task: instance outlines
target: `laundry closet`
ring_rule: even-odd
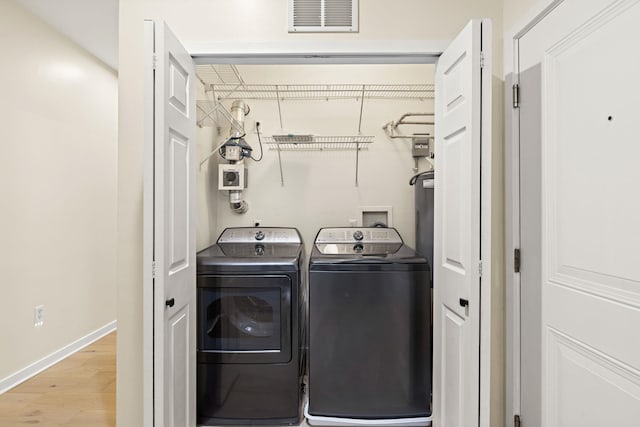
[[[331,424],[362,419],[369,423],[377,419],[389,425],[428,425],[431,413],[431,270],[424,256],[416,254],[406,263],[416,238],[414,192],[430,192],[431,198],[421,210],[428,210],[433,222],[433,188],[416,188],[414,176],[433,169],[434,66],[430,64],[233,65],[207,64],[195,67],[200,88],[198,98],[198,185],[199,195],[198,246],[197,297],[198,374],[197,419],[203,425],[256,423],[297,424],[302,414],[301,401],[310,400],[304,412],[310,423]],[[307,269],[317,239],[325,239],[324,248],[334,268],[317,260]],[[339,233],[344,242],[325,242]],[[351,264],[350,273],[341,270]]]
[[[396,228],[409,246],[415,247],[414,188],[408,184],[415,173],[432,170],[434,94],[434,64],[219,65],[208,64],[197,66],[198,208],[197,237],[199,250],[213,243],[225,227],[288,226],[298,228],[309,249],[319,228],[331,226],[360,226],[378,223]],[[244,139],[252,148],[251,157],[245,160],[246,180],[241,197],[249,208],[239,215],[230,205],[228,191],[219,190],[219,163],[228,163],[217,152],[234,131],[231,107],[235,100],[242,100],[249,107],[243,123]],[[402,122],[422,124],[389,125],[408,113]],[[417,145],[420,152],[413,157],[411,148]]]
[[[196,401],[224,405],[236,383],[242,385],[240,409],[257,388],[241,382],[258,355],[275,364],[294,363],[303,393],[312,395],[304,414],[312,425],[431,425],[431,408],[438,425],[471,425],[478,421],[489,383],[480,381],[490,370],[490,360],[479,356],[489,343],[481,341],[480,318],[486,315],[490,290],[491,146],[490,47],[481,43],[490,33],[490,24],[472,20],[441,55],[423,55],[421,60],[407,65],[394,60],[367,60],[306,61],[304,54],[287,64],[251,64],[251,55],[235,64],[188,53],[163,23],[147,22],[147,35],[154,38],[153,148],[146,147],[154,166],[147,168],[146,181],[155,196],[146,204],[153,207],[153,255],[146,253],[153,262],[153,315],[144,317],[154,325],[154,403],[154,416],[189,425],[195,424]],[[344,284],[374,282],[391,265],[404,264],[402,276],[386,275],[385,292],[398,282],[420,290],[403,296],[406,307],[389,306],[376,317],[401,319],[398,336],[408,331],[408,359],[423,380],[395,365],[361,372],[362,378],[383,374],[403,378],[400,388],[409,391],[407,410],[391,408],[378,414],[360,411],[358,416],[313,416],[314,379],[306,383],[307,361],[321,345],[314,341],[314,306],[313,287],[335,282],[318,271],[367,271],[366,279],[340,279]],[[423,191],[434,192],[433,211],[433,265],[414,251],[425,201]],[[247,296],[258,287],[245,279],[256,274],[245,261],[285,253],[286,263],[271,262],[261,277],[273,280],[274,295]],[[319,268],[321,255],[340,255],[345,247],[358,259]],[[282,425],[296,425],[298,419],[266,416],[241,420],[247,424],[269,424],[269,419],[283,419]],[[220,425],[232,417],[213,416],[202,425]],[[261,319],[283,319],[277,332]],[[398,296],[393,292],[371,304],[373,308]],[[247,337],[257,337],[266,347],[255,347]],[[228,261],[202,263],[203,255]],[[255,394],[254,399],[276,398],[268,393]],[[248,333],[230,336],[232,327]],[[243,316],[247,303],[255,315]],[[424,301],[427,309],[416,308],[416,301]],[[390,261],[398,250],[402,262]],[[431,332],[433,336],[433,366],[431,362]],[[433,317],[430,289],[433,282]],[[330,368],[322,376],[334,375]]]

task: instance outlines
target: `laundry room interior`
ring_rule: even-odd
[[[311,245],[320,227],[379,225],[395,227],[409,246],[415,247],[414,187],[408,184],[412,176],[432,169],[434,86],[434,64],[317,64],[249,65],[209,64],[197,66],[198,143],[197,162],[198,197],[197,248],[202,249],[213,243],[226,227],[286,226],[299,228],[305,244]],[[235,130],[232,126],[231,107],[235,100],[242,100],[248,107],[248,113],[244,118],[244,140],[252,147],[251,158],[244,161],[248,177],[241,197],[247,205],[246,213],[237,213],[230,204],[228,191],[218,190],[218,164],[226,162],[217,151]],[[421,149],[415,158],[411,151],[415,143]],[[402,118],[402,124],[393,125]]]
[[[434,75],[434,64],[299,64],[271,65],[199,64],[197,68],[197,185],[198,315],[197,420],[202,425],[261,423],[295,425],[302,420],[323,425],[377,419],[389,425],[429,425],[431,409],[431,267],[433,253]],[[333,259],[341,268],[351,264],[351,256],[370,265],[357,265],[351,273],[327,276],[312,266],[322,255]],[[416,197],[420,197],[422,255],[412,252],[416,245]],[[287,262],[286,257],[294,257],[288,277],[273,265]],[[389,264],[416,263],[405,272],[389,272]],[[355,376],[351,387],[340,386],[352,372]],[[375,331],[378,337],[372,342],[359,338]],[[398,230],[376,236],[375,229]],[[394,372],[390,378],[379,377],[384,370]],[[354,301],[334,294],[354,294]],[[299,246],[286,255],[286,249],[297,242]],[[344,241],[326,241],[339,235]]]
[[[0,3],[0,43],[3,53],[5,143],[2,157],[4,310],[0,358],[0,425],[185,426],[448,426],[627,425],[638,419],[640,348],[627,324],[640,324],[638,254],[640,199],[629,197],[638,178],[633,129],[640,62],[631,44],[639,38],[640,0],[402,0],[189,0],[7,0]],[[590,171],[595,151],[602,174]],[[601,81],[586,98],[584,86]]]
[[[160,102],[175,103],[168,111],[183,110],[195,97],[194,126],[180,127],[179,133],[197,144],[193,169],[195,180],[195,215],[178,210],[180,218],[195,219],[194,252],[201,253],[218,244],[218,248],[211,248],[210,276],[241,275],[240,265],[255,264],[269,252],[269,227],[292,227],[299,230],[305,256],[299,266],[309,283],[309,375],[313,376],[314,268],[365,268],[365,265],[320,265],[325,254],[313,254],[319,229],[343,228],[342,237],[347,238],[351,255],[357,255],[359,230],[364,238],[384,235],[394,246],[416,250],[415,186],[408,184],[415,174],[430,169],[430,160],[444,159],[435,149],[431,159],[428,151],[418,155],[417,165],[412,152],[412,138],[391,138],[416,134],[438,135],[437,118],[428,114],[435,113],[436,100],[447,98],[452,107],[478,115],[482,109],[482,133],[475,118],[473,128],[473,157],[458,155],[457,159],[441,165],[448,167],[452,185],[462,182],[471,187],[465,196],[478,197],[473,205],[452,199],[448,218],[452,231],[446,238],[453,242],[448,256],[457,265],[452,270],[456,274],[469,270],[464,279],[454,279],[458,289],[446,296],[452,314],[443,320],[464,334],[459,341],[448,340],[434,361],[453,360],[448,354],[463,354],[457,367],[434,368],[433,384],[438,384],[438,372],[459,384],[460,392],[447,379],[447,393],[434,393],[434,407],[449,408],[441,416],[454,418],[464,424],[473,419],[489,420],[502,417],[501,396],[503,395],[502,342],[499,333],[492,334],[501,327],[501,228],[492,226],[500,221],[501,175],[501,132],[491,133],[491,125],[500,128],[501,84],[493,78],[501,73],[501,38],[491,39],[491,31],[502,35],[501,2],[466,2],[460,10],[446,2],[428,4],[417,1],[406,7],[387,7],[383,2],[361,2],[357,16],[362,25],[355,31],[297,32],[288,25],[288,2],[251,2],[250,14],[245,4],[218,2],[183,5],[163,1],[149,7],[120,4],[127,13],[121,40],[152,34],[158,37],[163,33],[158,22],[152,31],[136,29],[133,18],[142,17],[166,20],[167,34],[171,31],[185,52],[171,54],[172,60],[186,61],[175,67],[172,89],[192,80],[195,92],[167,98],[165,94],[156,93],[156,108],[162,109]],[[210,315],[202,311],[197,313],[197,297],[190,301],[169,290],[154,302],[165,309],[153,320],[143,314],[142,336],[148,339],[154,321],[154,335],[170,334],[187,306],[196,305],[190,316]],[[219,406],[232,399],[228,386],[237,373],[231,364],[219,363],[218,376],[208,381],[205,400]],[[472,59],[474,66],[458,68],[462,74],[474,70],[474,92],[459,96],[453,94],[472,87],[463,83],[471,80],[471,74],[452,78],[451,90],[438,99],[435,82],[438,70],[452,70]],[[156,417],[168,417],[153,401],[183,409],[184,397],[155,395],[151,402],[148,387],[152,382],[165,382],[159,376],[142,382],[148,388],[143,396],[147,417],[152,406]],[[121,73],[123,120],[128,118],[127,83],[140,78],[131,67]],[[149,161],[148,152],[134,154],[125,142],[134,128],[124,125],[127,135],[120,139],[120,157]],[[441,54],[463,33],[465,42],[453,47],[469,49],[473,37],[473,52],[451,54],[444,66]],[[121,43],[128,65],[145,66],[138,48]],[[119,367],[122,376],[141,359],[146,366],[150,354],[126,355]],[[206,292],[215,299],[213,288],[221,284],[196,277],[198,296]],[[239,113],[239,102],[247,106],[241,131],[232,127],[229,117]],[[314,378],[308,378],[309,414],[321,416],[323,408],[314,409]],[[392,228],[375,227],[364,237],[362,211],[372,212],[366,221],[390,225]],[[420,386],[422,412],[416,419],[431,413],[429,391]],[[242,253],[230,240],[244,238],[251,251],[243,258],[232,255]],[[204,349],[213,360],[230,358],[225,349]],[[368,259],[364,254],[360,257],[378,264],[366,268],[387,268],[380,253]],[[175,124],[156,120],[155,137]],[[376,413],[361,411],[351,417],[380,421]],[[252,233],[222,236],[225,230],[249,227]],[[220,183],[227,166],[234,166],[236,178]],[[163,272],[169,271],[177,260],[165,264],[156,256],[156,267]],[[212,323],[194,334],[215,332],[216,315],[210,317]],[[169,70],[165,54],[157,52],[157,66]],[[131,406],[124,396],[117,397],[126,417]],[[222,415],[201,425],[228,425]],[[207,359],[196,342],[196,366]],[[238,150],[226,144],[230,138],[249,146]],[[140,296],[146,302],[151,296],[148,279]],[[147,137],[149,128],[133,124],[140,137]],[[155,287],[168,286],[172,278],[156,279]],[[168,229],[156,229],[156,236],[166,242]],[[482,284],[480,282],[479,247],[483,247]],[[395,330],[412,333],[419,331],[405,324]],[[243,305],[232,298],[228,307],[231,312]],[[198,386],[174,386],[173,389],[193,392]],[[225,317],[250,327],[243,317]],[[134,194],[122,193],[122,206],[127,210],[126,200]],[[421,368],[432,361],[411,356],[405,360],[422,360]],[[431,140],[420,135],[421,151]],[[404,311],[386,310],[381,319]],[[392,124],[397,122],[436,122],[435,124]],[[484,48],[485,61],[481,70],[480,50]],[[401,413],[384,416],[388,419],[401,419]],[[421,281],[423,290],[429,288],[429,278]],[[186,154],[184,148],[176,146],[176,154]],[[415,343],[423,355],[424,341]],[[233,64],[237,75],[226,73]],[[385,280],[387,284],[407,283],[402,281]],[[131,293],[123,283],[120,286],[125,294]],[[140,240],[147,251],[149,239]],[[378,86],[393,86],[387,93]],[[188,398],[197,400],[202,396],[195,393]],[[454,54],[466,59],[453,62]],[[201,365],[192,368],[197,372],[204,372]],[[473,404],[462,404],[460,395]],[[365,252],[370,242],[364,242],[361,250]],[[245,424],[252,424],[245,410]],[[168,370],[172,359],[165,356]],[[415,396],[404,400],[412,405]],[[154,42],[157,48],[162,44],[159,38]],[[164,71],[157,67],[156,78]],[[478,198],[482,186],[482,206]],[[272,237],[282,237],[279,230]],[[438,339],[436,326],[433,341]],[[192,410],[198,420],[197,407]],[[372,292],[378,298],[385,294]]]

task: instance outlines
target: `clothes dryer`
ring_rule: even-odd
[[[216,244],[197,254],[198,343],[197,358],[197,411],[198,425],[258,424],[298,424],[301,418],[302,385],[305,368],[305,339],[306,295],[303,268],[304,250],[299,232],[292,228],[227,228],[220,236]]]

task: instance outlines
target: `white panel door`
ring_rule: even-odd
[[[154,303],[154,426],[185,427],[195,426],[196,361],[195,356],[196,344],[195,233],[195,111],[195,71],[191,57],[163,22],[155,22],[155,54],[154,119],[155,123],[154,146],[154,257],[155,262]]]
[[[541,237],[542,270],[540,277],[542,322],[541,335],[541,373],[542,425],[548,427],[579,426],[640,426],[640,274],[640,197],[638,192],[640,147],[637,136],[638,100],[640,96],[640,53],[636,45],[640,37],[640,1],[565,0],[521,38],[519,43],[521,72],[539,67],[541,78]]]
[[[434,425],[441,427],[476,427],[479,423],[480,267],[481,228],[480,215],[482,110],[481,89],[483,76],[481,70],[481,48],[482,22],[475,20],[469,23],[439,58],[436,70],[435,118],[436,126],[436,172],[434,246],[434,372],[433,407]]]

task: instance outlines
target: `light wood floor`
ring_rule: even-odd
[[[116,361],[116,333],[114,332],[87,347],[0,396],[0,426],[5,427],[30,425],[51,426],[73,426],[110,427],[115,425]]]

